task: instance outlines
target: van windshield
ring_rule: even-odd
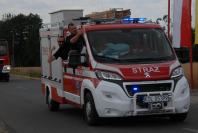
[[[7,54],[7,43],[3,41],[1,41],[0,44],[0,56],[8,55]]]
[[[88,32],[88,37],[90,45],[93,55],[95,59],[96,60],[100,62],[111,63],[135,63],[140,62],[144,63],[149,62],[158,62],[170,60],[174,60],[175,59],[175,55],[164,33],[161,29],[150,29],[146,28],[148,29],[132,29],[106,30],[92,31]]]

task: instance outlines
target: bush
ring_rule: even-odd
[[[16,68],[12,68],[11,73],[11,74],[18,75],[27,76],[36,78],[40,78],[41,74],[41,72],[40,67],[18,67]]]

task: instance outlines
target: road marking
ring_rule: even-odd
[[[184,128],[184,130],[194,133],[198,133],[198,130],[189,128]]]

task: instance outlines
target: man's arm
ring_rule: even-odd
[[[54,47],[48,52],[50,53],[48,57],[48,63],[50,63],[57,59],[57,58],[61,57],[61,55],[62,47],[58,47],[60,48],[54,53],[54,55],[51,54],[54,49],[55,51],[55,47]]]
[[[48,58],[48,63],[49,63],[53,62],[56,58],[52,55],[51,54]]]
[[[48,63],[49,63],[53,62],[56,58],[51,54],[53,50],[54,51],[56,48],[54,47],[56,46],[52,47],[53,48],[49,50]]]
[[[81,30],[78,30],[76,35],[72,38],[71,37],[70,43],[74,44],[75,43],[76,43],[83,33]]]

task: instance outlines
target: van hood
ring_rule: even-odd
[[[124,65],[106,64],[97,64],[96,69],[113,72],[117,73],[121,75],[125,81],[139,81],[156,80],[166,80],[170,79],[171,73],[173,69],[181,65],[180,64],[178,61],[171,61],[169,62],[164,63],[146,64],[136,64]]]

